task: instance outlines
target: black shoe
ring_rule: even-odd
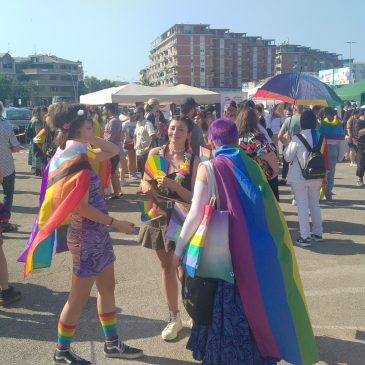
[[[0,293],[0,306],[6,306],[17,301],[21,298],[21,294],[19,291],[15,291],[13,287],[11,286],[9,286],[9,288],[5,290],[1,290]]]
[[[56,364],[60,364],[79,365],[91,365],[91,362],[87,360],[83,359],[75,354],[71,348],[63,350],[56,349],[53,358],[53,363]]]
[[[281,179],[280,181],[279,179],[278,185],[281,186],[285,186],[287,184],[287,180],[285,179]]]
[[[142,357],[144,354],[142,350],[137,348],[131,347],[125,344],[118,339],[111,341],[106,341],[104,345],[104,353],[106,357],[115,358],[136,359]]]

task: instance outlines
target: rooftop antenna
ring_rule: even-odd
[[[34,53],[36,56],[37,52],[36,45],[34,45]]]
[[[8,42],[8,53],[10,53],[10,42]]]

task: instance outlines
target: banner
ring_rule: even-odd
[[[319,80],[326,84],[333,85],[333,80],[334,78],[333,73],[333,69],[328,69],[326,70],[320,70],[318,74],[319,78]]]
[[[342,68],[336,68],[334,69],[333,78],[333,84],[336,85],[342,85],[349,84],[350,82],[350,68],[348,67],[344,67]]]

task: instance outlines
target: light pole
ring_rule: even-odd
[[[76,104],[78,101],[78,94],[79,80],[79,76],[83,74],[85,72],[76,73],[68,72],[64,72],[67,74],[71,76],[72,81],[74,90],[74,94],[75,102]],[[74,77],[72,76],[77,76],[76,84],[75,85]]]
[[[350,76],[350,81],[353,80],[352,73],[352,60],[351,58],[352,44],[356,44],[358,42],[354,41],[347,41],[343,43],[349,44],[349,60]]]

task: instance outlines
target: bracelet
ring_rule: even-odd
[[[110,227],[111,227],[114,221],[114,219],[115,218],[111,217],[111,220],[109,224],[107,225]]]

